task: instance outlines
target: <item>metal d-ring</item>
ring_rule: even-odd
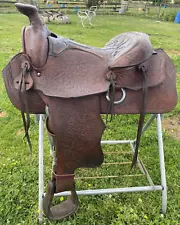
[[[114,101],[114,104],[119,104],[124,101],[124,100],[126,96],[126,92],[124,88],[121,88],[122,94],[122,96],[120,100]],[[109,102],[110,100],[109,93],[109,89],[106,94],[106,98]]]

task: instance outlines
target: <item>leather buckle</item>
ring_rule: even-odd
[[[22,74],[21,74],[14,79],[13,84],[14,82],[14,87],[18,90],[22,92],[26,91],[32,88],[33,84],[33,80],[30,74],[30,72],[32,69],[32,68],[29,62],[28,61],[24,61],[21,66],[22,70]]]

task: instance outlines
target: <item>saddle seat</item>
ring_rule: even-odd
[[[138,32],[127,32],[116,36],[109,41],[103,48],[98,48],[81,44],[73,41],[64,37],[51,33],[48,37],[49,45],[49,55],[53,56],[57,56],[63,52],[63,51],[71,49],[88,52],[88,53],[97,55],[102,59],[108,62],[107,63],[108,68],[112,68],[129,67],[137,65],[145,61],[150,58],[150,57],[154,52],[151,44],[149,40],[149,36],[147,34]]]
[[[52,33],[47,37],[48,41],[48,54],[46,64],[42,67],[38,68],[33,66],[35,74],[32,70],[32,75],[34,82],[34,89],[42,91],[45,95],[50,96],[67,98],[76,97],[80,97],[105,92],[109,90],[111,75],[116,83],[116,88],[128,88],[132,90],[137,90],[142,89],[143,83],[143,77],[142,73],[138,68],[139,65],[147,60],[147,66],[152,67],[151,63],[151,59],[155,52],[152,47],[147,34],[136,32],[127,32],[119,35],[110,40],[103,48],[97,48],[81,44],[61,36]],[[165,74],[161,72],[164,66],[164,61],[163,59],[152,66],[154,67],[147,71],[147,86],[152,87],[161,83],[165,79]],[[38,72],[42,76],[37,76]],[[157,71],[160,74],[157,76]]]

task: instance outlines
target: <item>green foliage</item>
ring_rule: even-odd
[[[162,2],[162,0],[153,0],[152,3],[153,1],[153,5],[160,6],[160,5]],[[164,2],[164,1],[163,0],[163,2]]]
[[[103,2],[103,0],[88,0],[86,4],[87,8],[90,8],[92,6],[98,6],[102,4]]]
[[[178,11],[170,11],[162,10],[159,16],[159,19],[166,21],[170,21],[174,22],[177,12]]]
[[[38,132],[38,126],[34,122],[33,115],[30,133],[33,146],[32,160],[30,157],[27,144],[23,141],[22,124],[20,113],[12,105],[9,100],[4,87],[2,77],[0,77],[0,112],[6,112],[8,116],[0,117],[0,221],[0,225],[10,224],[11,225],[33,225],[38,224]],[[161,207],[161,193],[159,192],[116,194],[99,196],[83,196],[79,197],[80,201],[79,209],[75,216],[73,216],[60,222],[51,222],[45,219],[43,224],[52,225],[52,224],[75,225],[126,225],[135,224],[142,225],[146,224],[151,225],[175,225],[179,224],[180,218],[180,211],[179,207],[180,201],[179,185],[180,169],[179,165],[180,151],[180,142],[164,132],[164,141],[165,157],[168,191],[168,210],[166,216],[162,217],[159,212]],[[95,26],[84,28],[77,26],[77,16],[69,16],[73,24],[67,25],[48,24],[50,30],[61,35],[85,44],[101,47],[114,36],[122,32],[132,31],[138,31],[148,33],[154,48],[164,48],[172,59],[176,67],[178,72],[180,72],[180,41],[179,24],[167,22],[159,22],[152,20],[141,18],[115,15],[113,16],[97,16],[94,22]],[[149,185],[143,176],[130,178],[122,176],[125,174],[134,175],[140,174],[138,170],[134,170],[130,171],[130,165],[124,166],[103,166],[100,168],[84,171],[79,170],[75,173],[79,176],[83,173],[87,175],[121,175],[120,178],[114,179],[76,181],[77,190],[84,189],[104,188]],[[21,28],[29,23],[27,19],[21,15],[14,15],[0,14],[0,71],[7,64],[11,57],[21,49]],[[142,139],[140,155],[148,168],[150,173],[154,179],[155,184],[159,184],[160,180],[159,171],[156,132],[155,122],[147,132]],[[108,124],[103,139],[125,139],[134,138],[136,134],[138,120],[138,116],[132,115],[123,115],[114,117],[112,124]],[[47,138],[45,138],[45,185],[50,178],[51,162]],[[124,162],[131,160],[131,155],[125,154],[118,156],[107,156],[105,160],[111,162],[115,160]],[[109,151],[128,151],[130,146],[103,146],[104,152]],[[174,116],[178,116],[180,109],[179,102],[177,106],[172,112],[166,114],[166,117]],[[180,76],[177,74],[177,84],[178,94],[180,94]]]
[[[125,15],[129,15],[134,16],[145,18],[150,18],[163,21],[170,21],[174,22],[175,18],[176,15],[179,10],[180,12],[179,6],[175,7],[175,6],[170,7],[169,5],[165,8],[164,9],[163,4],[160,5],[162,6],[158,6],[156,7],[151,5],[147,5],[145,9],[144,7],[144,11],[143,9],[139,11],[138,8],[129,8]]]

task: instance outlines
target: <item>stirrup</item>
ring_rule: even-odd
[[[75,188],[72,191],[71,189],[71,193],[70,198],[56,206],[52,206],[51,207],[53,198],[55,191],[55,181],[49,181],[46,195],[44,196],[43,203],[43,208],[44,212],[48,219],[56,221],[57,220],[59,220],[69,216],[76,212],[78,208],[78,197],[76,193]]]

